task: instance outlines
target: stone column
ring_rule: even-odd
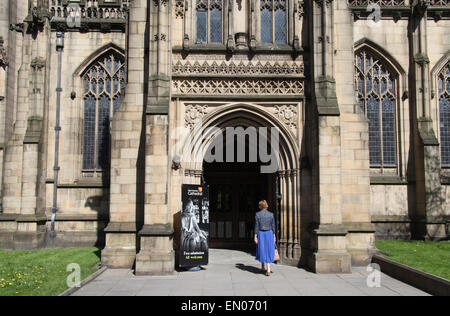
[[[341,179],[342,201],[342,222],[348,233],[346,237],[347,243],[347,251],[351,254],[352,265],[366,265],[370,263],[372,255],[376,252],[374,241],[375,226],[371,223],[370,199],[369,129],[368,121],[356,98],[354,54],[354,40],[353,36],[354,20],[346,2],[336,2],[334,13],[335,43],[336,51],[334,59],[334,64],[337,71],[337,77],[336,92],[339,99],[341,134]]]
[[[225,34],[226,34],[227,42],[226,40],[227,46],[227,50],[231,52],[233,52],[236,46],[235,44],[234,31],[235,26],[234,25],[234,1],[230,0],[225,0],[224,3],[223,9],[226,10],[227,14],[227,18],[224,24],[224,28],[225,26],[227,31]]]
[[[433,128],[434,124],[431,118],[431,96],[429,62],[427,44],[427,17],[428,1],[415,1],[412,5],[412,13],[409,31],[410,48],[411,90],[414,118],[414,152],[416,187],[416,214],[413,220],[414,224],[413,237],[421,239],[445,238],[445,220],[441,217],[444,213],[445,190],[441,187],[441,169],[439,143]],[[429,223],[437,223],[441,228]]]
[[[7,78],[8,56],[7,50],[9,46],[9,16],[9,1],[2,1],[0,4],[0,34],[2,34],[0,37],[0,198],[2,193],[3,184],[2,180],[4,145],[5,145],[6,107],[7,83]],[[1,199],[0,201],[0,213],[2,212]]]
[[[143,205],[144,170],[145,138],[145,98],[146,82],[144,74],[145,49],[148,42],[148,15],[147,8],[148,0],[134,0],[131,5],[129,13],[129,19],[127,83],[124,100],[112,119],[111,136],[110,209],[110,222],[105,229],[106,237],[106,245],[102,252],[102,264],[114,268],[131,268],[135,262],[136,256],[137,232],[142,221]]]
[[[317,273],[342,273],[351,272],[351,263],[350,256],[346,249],[346,239],[347,231],[342,224],[342,199],[341,176],[341,144],[340,113],[336,93],[336,83],[334,77],[334,31],[333,26],[334,0],[314,0],[312,4],[312,13],[313,35],[311,40],[313,65],[313,101],[317,107],[313,119],[317,120],[313,148],[313,184],[314,188],[313,221],[310,230],[312,235],[311,242],[311,253],[308,259],[309,267]]]
[[[24,27],[27,31],[24,36],[23,64],[18,78],[24,78],[24,83],[19,80],[18,103],[18,108],[15,127],[13,135],[9,141],[5,159],[5,184],[9,183],[3,193],[3,200],[6,213],[14,214],[17,225],[17,230],[14,234],[14,248],[37,248],[43,246],[45,237],[45,226],[46,222],[45,209],[42,198],[45,194],[45,182],[46,140],[45,123],[48,113],[46,106],[48,97],[49,66],[46,61],[49,55],[49,41],[48,4],[45,0],[30,3],[28,14],[24,21]]]
[[[145,195],[145,208],[144,227],[139,233],[141,240],[141,250],[137,256],[136,265],[136,275],[157,274],[171,274],[174,270],[174,255],[172,237],[174,232],[168,202],[168,154],[167,146],[168,124],[168,115],[147,115],[147,128],[146,132],[147,138],[146,150]]]
[[[169,198],[170,179],[169,174],[169,155],[168,150],[169,134],[168,130],[169,120],[171,65],[171,46],[170,27],[172,6],[169,0],[156,0],[149,3],[150,8],[149,69],[148,67],[149,85],[146,112],[145,178],[145,207],[144,226],[139,233],[141,249],[136,258],[136,275],[170,274],[174,271],[175,265],[172,237],[174,233],[173,229],[172,216],[168,202]]]

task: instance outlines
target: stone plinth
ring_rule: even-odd
[[[141,249],[136,258],[136,275],[160,275],[173,274],[175,267],[175,253],[173,250],[173,243],[172,239],[174,232],[170,224],[163,225],[161,224],[157,224],[153,225],[144,225],[143,229],[139,232],[139,234],[141,241]]]

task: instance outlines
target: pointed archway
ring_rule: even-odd
[[[231,248],[252,235],[252,225],[254,214],[249,215],[248,205],[262,197],[268,200],[276,214],[279,238],[279,246],[282,259],[296,261],[300,258],[300,204],[299,153],[298,146],[291,132],[275,117],[261,108],[250,104],[238,103],[219,107],[214,111],[205,116],[191,131],[183,147],[182,166],[185,171],[184,183],[200,184],[204,181],[225,186],[229,184],[228,188],[220,192],[212,190],[213,198],[218,199],[218,194],[224,196],[233,194],[236,198],[224,202],[229,204],[229,217],[218,216],[212,233],[224,242],[228,239],[235,242],[230,243]],[[239,129],[244,132],[243,144],[239,145],[239,140],[233,145],[235,150],[241,145],[245,148],[245,162],[226,162],[227,148],[223,150],[224,162],[204,162],[209,155],[216,154],[218,139],[225,148],[229,142],[226,136],[227,129]],[[271,155],[271,161],[261,160],[260,139],[265,140],[268,146],[266,153]],[[238,193],[242,183],[243,188],[247,187],[247,193],[253,196],[242,203],[243,194]],[[262,167],[271,165],[276,159],[276,168],[268,168],[266,174],[261,173]],[[258,152],[258,160],[249,161],[251,150]],[[251,189],[259,180],[263,182],[262,187]],[[250,139],[252,131],[257,134],[256,141]],[[211,201],[212,205],[223,207],[218,201]],[[214,220],[214,208],[211,208],[211,215]],[[259,132],[264,129],[268,132],[264,135]],[[218,183],[221,178],[227,180],[222,183]],[[256,211],[257,203],[253,205]],[[276,197],[282,197],[281,201]]]

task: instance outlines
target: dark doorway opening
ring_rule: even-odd
[[[259,211],[257,203],[261,200],[267,200],[270,210],[275,212],[275,174],[261,173],[261,162],[248,162],[249,154],[248,156],[249,141],[247,137],[245,147],[247,152],[245,162],[238,162],[236,154],[234,162],[226,162],[226,151],[225,144],[223,149],[224,157],[223,162],[204,162],[203,167],[203,175],[204,183],[210,187],[210,233],[209,240],[211,248],[220,248],[253,251],[255,247],[253,240],[254,232],[254,221],[256,212]],[[238,138],[234,145],[235,153],[239,142]]]

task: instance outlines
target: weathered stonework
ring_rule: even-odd
[[[275,6],[272,1],[168,1],[138,0],[109,3],[100,0],[82,1],[79,10],[62,2],[47,1],[8,0],[0,3],[0,248],[15,249],[50,247],[95,246],[102,248],[102,263],[112,268],[134,268],[137,275],[171,274],[175,268],[175,252],[178,248],[181,184],[205,184],[205,175],[214,187],[231,165],[209,165],[204,162],[204,150],[214,143],[209,127],[223,132],[227,127],[272,127],[279,131],[278,170],[264,176],[252,170],[233,170],[226,178],[238,179],[231,188],[255,178],[276,216],[281,264],[308,266],[318,273],[351,272],[351,265],[366,265],[376,251],[374,239],[448,239],[450,214],[449,170],[441,158],[445,142],[440,103],[446,92],[438,83],[450,60],[449,1],[371,1],[380,4],[381,21],[370,21],[366,0],[332,1],[291,1]],[[62,56],[61,126],[59,146],[58,211],[55,218],[56,238],[50,238],[54,178],[57,58],[55,51],[56,31],[64,32],[64,49]],[[251,242],[252,226],[250,216],[245,219],[221,219],[223,225],[235,225],[232,247]],[[357,65],[359,53],[376,60],[379,82],[361,79],[365,65]],[[379,133],[374,133],[374,108],[368,109],[370,94],[371,90],[384,103],[377,110],[380,118],[393,114],[393,124],[380,122]],[[214,8],[220,12],[213,28],[206,22],[206,38],[199,36],[196,10],[200,8],[209,15]],[[270,30],[264,22],[263,11],[276,9],[279,17],[285,14],[285,33]],[[386,153],[395,156],[392,163],[374,163],[374,148],[379,142],[381,161]],[[388,153],[384,148],[388,132],[392,132],[395,143]],[[86,168],[87,151],[92,154],[91,168]],[[81,19],[73,22],[69,17],[78,13]],[[114,56],[108,65],[105,56]],[[191,136],[191,143],[180,135]],[[211,208],[212,218],[218,214]]]

